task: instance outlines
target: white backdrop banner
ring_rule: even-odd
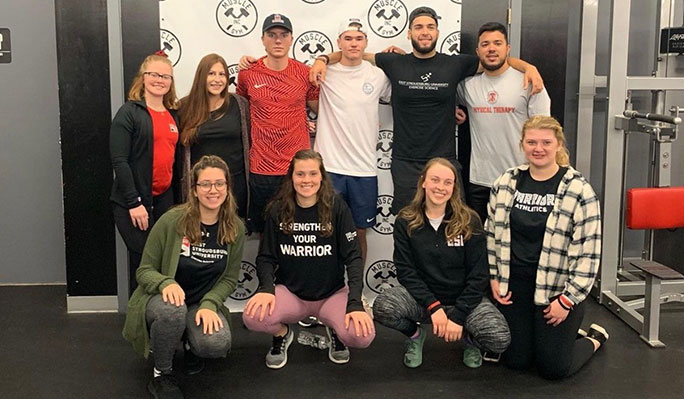
[[[407,36],[408,16],[415,7],[427,5],[434,9],[441,18],[439,22],[440,37],[437,43],[438,51],[449,54],[459,53],[461,18],[461,0],[447,0],[413,1],[409,0],[289,0],[285,1],[259,0],[166,0],[160,2],[160,30],[161,48],[165,50],[174,65],[176,89],[181,98],[189,92],[198,62],[205,54],[214,53],[222,55],[228,64],[231,91],[235,90],[237,78],[237,64],[241,55],[265,56],[261,38],[263,21],[269,14],[280,13],[292,19],[294,39],[289,57],[310,65],[317,56],[337,50],[336,37],[338,25],[344,18],[357,17],[366,22],[368,29],[368,52],[379,52],[393,44],[409,52],[411,47]],[[390,211],[393,191],[390,173],[392,145],[392,117],[390,105],[381,104],[377,151],[379,189],[376,224],[367,232],[368,251],[364,274],[364,294],[370,303],[384,288],[398,285],[396,270],[392,261],[394,216]],[[254,295],[258,286],[255,264],[259,238],[254,235],[247,239],[237,288],[226,303],[232,311],[241,311],[249,298]]]

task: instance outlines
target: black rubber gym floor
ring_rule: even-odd
[[[446,344],[430,336],[426,342],[423,365],[417,369],[408,369],[402,365],[403,340],[400,334],[379,326],[376,341],[367,350],[352,350],[350,364],[338,365],[329,362],[326,352],[294,343],[290,348],[288,365],[279,370],[266,369],[263,358],[270,345],[270,337],[245,330],[237,313],[232,320],[233,348],[229,358],[209,361],[205,370],[199,375],[188,377],[179,372],[180,384],[187,398],[383,398],[548,398],[683,398],[684,391],[684,305],[671,303],[664,307],[661,323],[661,338],[669,347],[656,351],[643,344],[637,334],[591,299],[584,325],[597,322],[607,328],[612,338],[579,373],[563,381],[552,382],[541,379],[534,371],[514,372],[496,364],[486,363],[479,369],[467,369],[461,362],[462,348],[460,344]],[[146,385],[151,376],[152,364],[136,354],[120,335],[124,316],[117,314],[66,314],[65,287],[0,287],[0,366],[0,398],[149,398]],[[181,370],[179,351],[176,369]]]

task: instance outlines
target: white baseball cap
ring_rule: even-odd
[[[345,31],[357,31],[363,33],[367,36],[367,31],[361,19],[354,17],[346,18],[340,23],[338,30],[338,37],[342,35]]]

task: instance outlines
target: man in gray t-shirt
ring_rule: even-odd
[[[470,118],[471,141],[470,180],[466,187],[466,198],[468,205],[476,211],[484,223],[487,216],[487,206],[491,184],[508,169],[523,163],[525,159],[520,144],[522,126],[527,119],[537,114],[550,115],[550,99],[545,89],[536,95],[531,95],[531,87],[523,89],[523,74],[509,66],[507,59],[510,47],[507,41],[507,32],[505,26],[491,21],[479,29],[477,53],[484,68],[484,73],[467,78],[458,85],[459,102],[467,107]]]

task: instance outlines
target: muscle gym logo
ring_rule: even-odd
[[[377,232],[384,235],[389,235],[393,233],[395,219],[395,215],[391,211],[393,196],[389,195],[379,195],[377,201],[377,205],[376,224],[372,228]]]
[[[383,170],[388,170],[391,168],[392,154],[392,150],[393,130],[380,130],[378,136],[378,140],[376,146],[377,168]]]
[[[228,91],[235,92],[237,88],[237,82],[239,70],[239,68],[238,64],[232,64],[228,66]]]
[[[461,32],[457,31],[446,36],[442,43],[440,47],[440,52],[446,54],[451,55],[455,55],[460,54],[460,50]]]
[[[403,31],[407,24],[408,20],[408,15],[406,7],[401,0],[377,0],[372,3],[368,13],[368,21],[372,31],[381,37],[386,38],[396,37]]]
[[[321,32],[317,31],[307,31],[298,36],[293,46],[292,50],[293,58],[301,62],[311,66],[317,57],[322,54],[327,54],[333,52],[333,45],[329,38]]]
[[[491,104],[496,103],[496,102],[498,98],[498,93],[494,90],[492,90],[488,92],[487,97],[487,102]]]
[[[181,57],[182,53],[182,49],[181,44],[175,34],[168,30],[164,29],[160,29],[160,39],[161,49],[165,52],[174,67],[178,63]]]
[[[243,260],[240,266],[240,270],[238,276],[237,285],[235,291],[230,296],[231,299],[242,301],[251,298],[257,291],[259,284],[259,280],[257,276],[256,269],[254,265]]]
[[[247,35],[253,31],[256,26],[258,19],[258,15],[257,8],[251,0],[223,0],[219,2],[216,11],[216,21],[222,31],[232,37],[242,37]]]
[[[373,263],[367,270],[365,276],[365,285],[373,291],[378,294],[382,293],[385,289],[395,287],[400,285],[397,278],[396,268],[393,262],[388,260],[380,260]]]

